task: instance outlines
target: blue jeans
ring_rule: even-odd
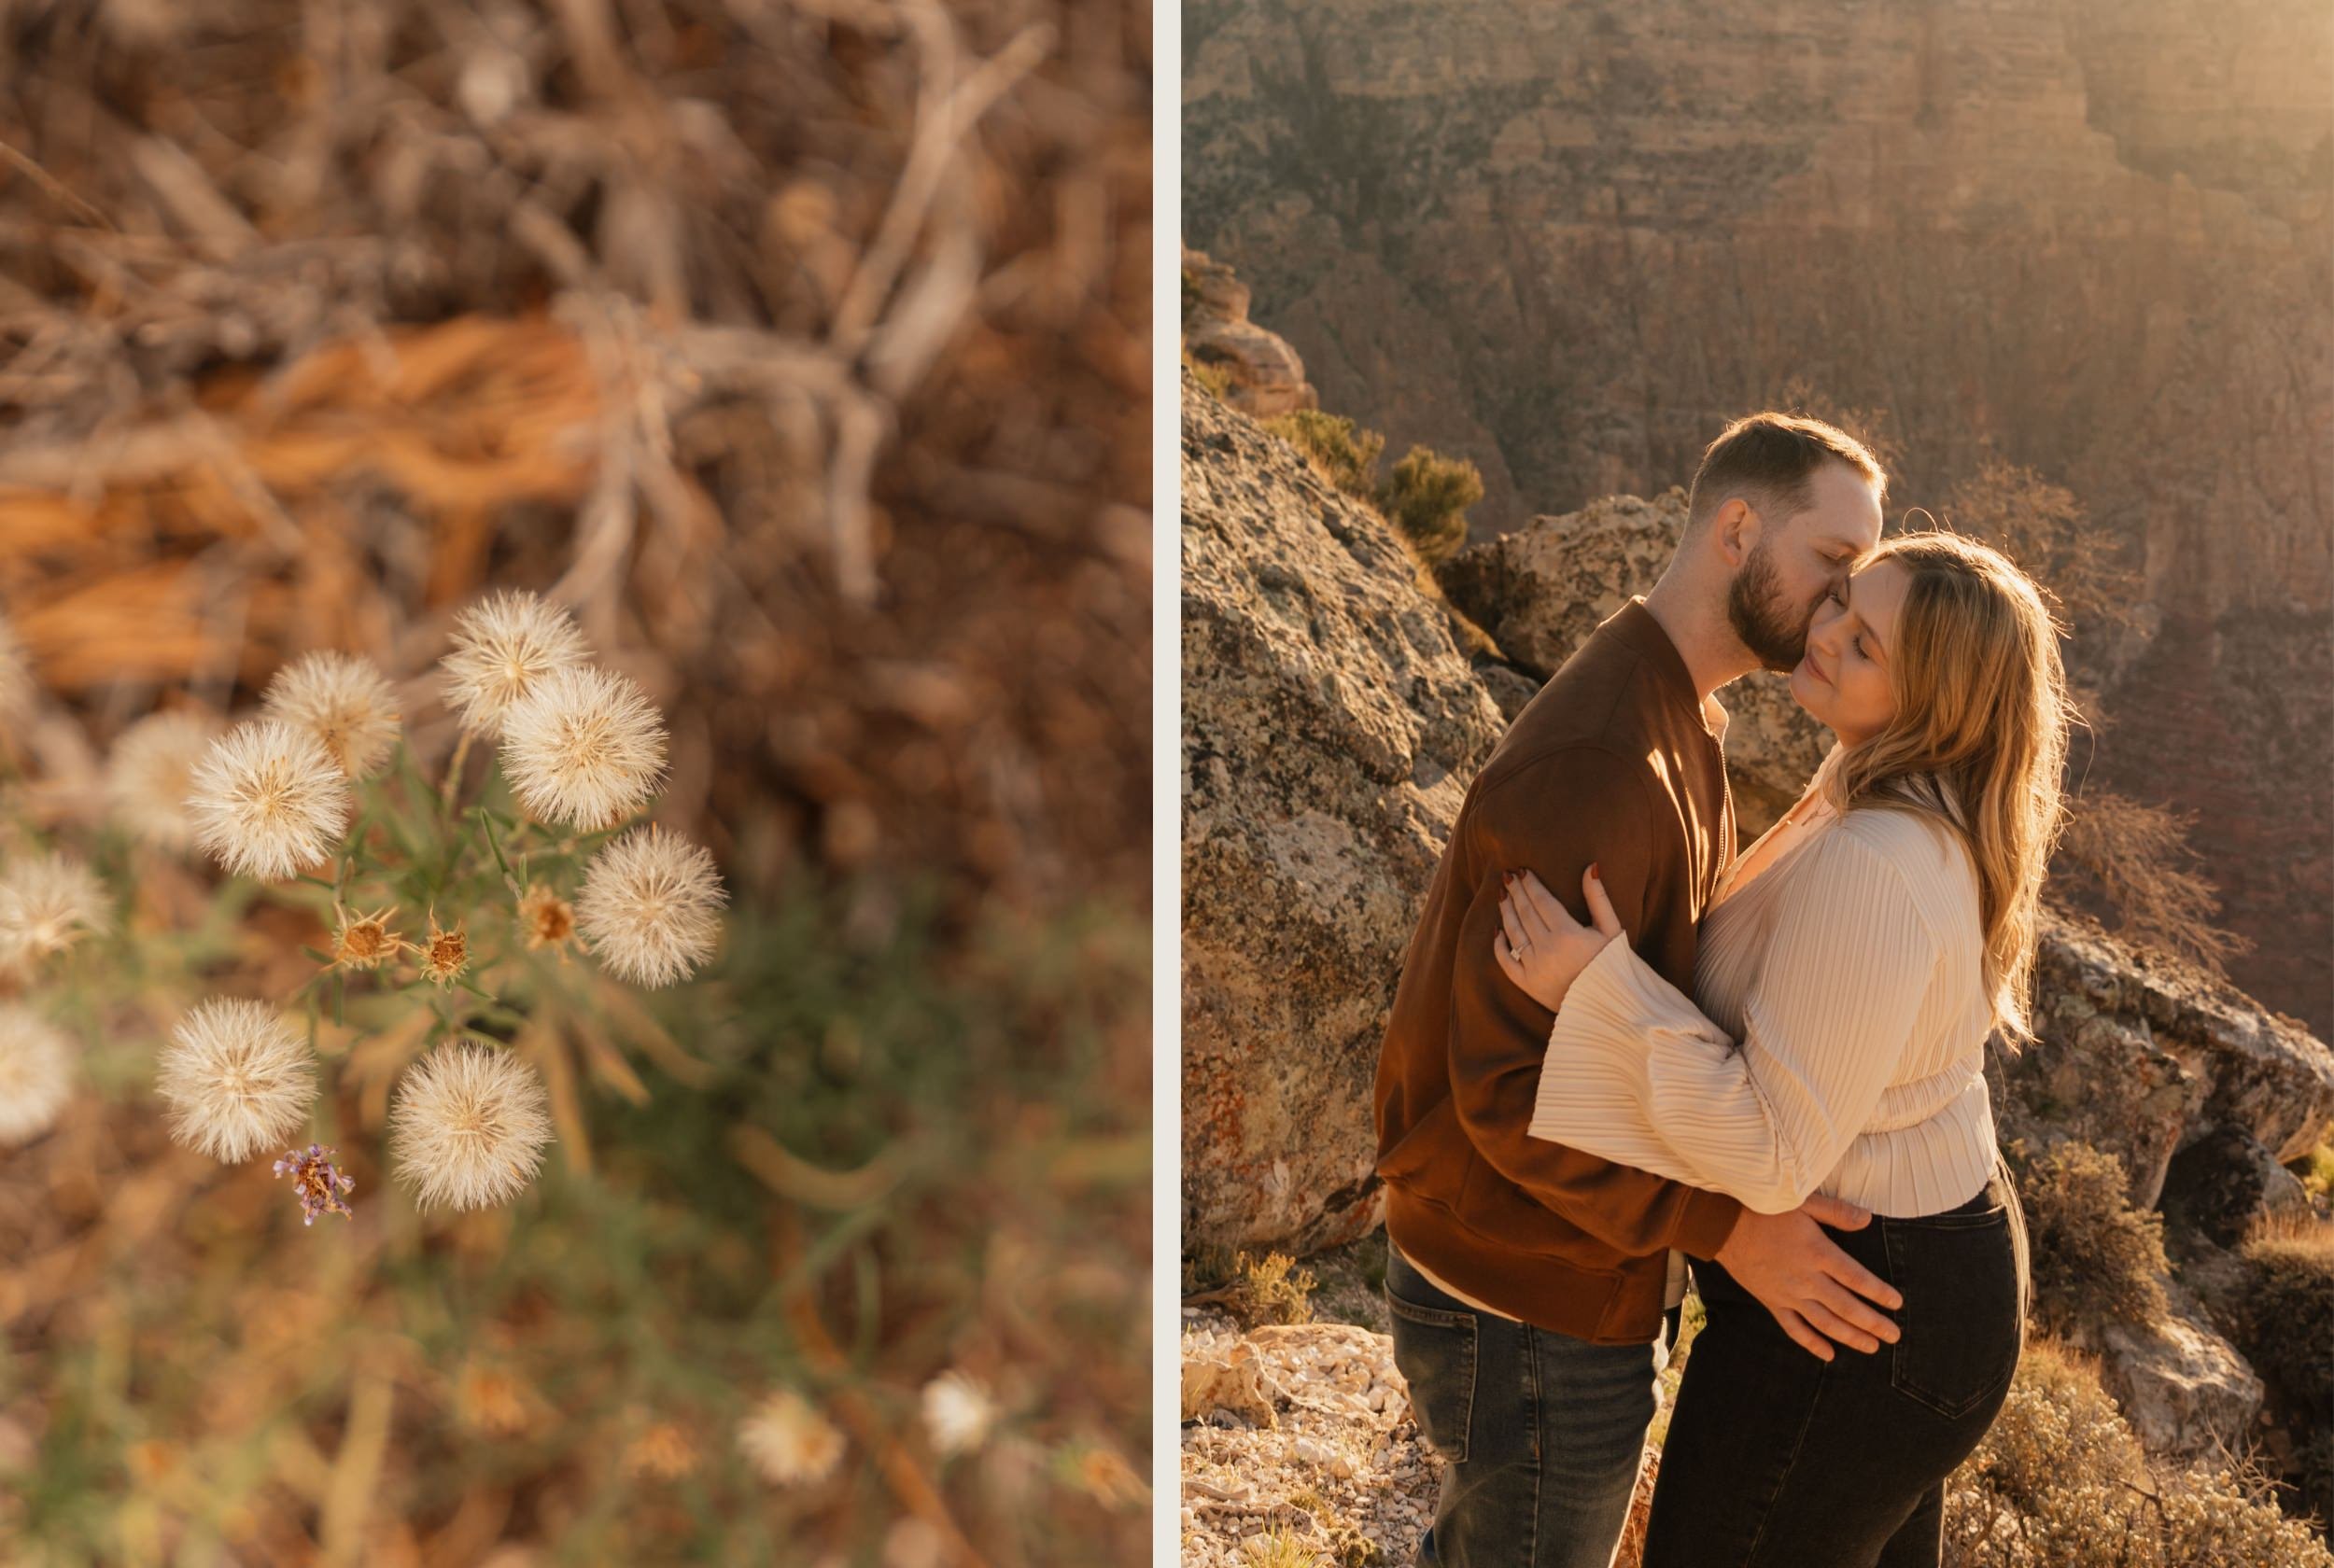
[[[1419,1568],[1609,1568],[1627,1517],[1648,1429],[1656,1407],[1656,1381],[1677,1333],[1678,1313],[1672,1309],[1661,1342],[1605,1347],[1477,1309],[1445,1294],[1420,1274],[1389,1240],[1385,1286],[1396,1363],[1409,1385],[1412,1407],[1422,1434],[1446,1463],[1434,1519],[1413,1561]]]

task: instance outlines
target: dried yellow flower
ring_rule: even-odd
[[[574,936],[577,917],[572,905],[547,888],[538,884],[530,887],[517,907],[526,947],[530,951],[550,947],[563,947]]]
[[[433,912],[427,939],[423,948],[422,974],[443,987],[450,987],[468,966],[469,959],[466,934],[460,928],[448,931],[440,928]]]
[[[339,910],[339,926],[334,938],[333,963],[350,969],[374,969],[414,945],[390,930],[387,922],[396,906],[390,905],[370,915],[352,917],[344,909]]]

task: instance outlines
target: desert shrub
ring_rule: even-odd
[[[2302,1226],[2271,1222],[2239,1249],[2251,1277],[2241,1311],[2240,1348],[2257,1370],[2295,1399],[2322,1412],[2334,1406],[2334,1225],[2313,1220]]]
[[[1352,419],[1315,410],[1299,410],[1263,421],[1264,427],[1295,446],[1329,483],[1347,494],[1374,505],[1376,498],[1375,469],[1385,441],[1381,433],[1357,428]]]
[[[2117,1321],[2144,1325],[2159,1320],[2167,1308],[2162,1281],[2168,1269],[2159,1214],[2131,1205],[2127,1172],[2115,1156],[2072,1139],[2032,1155],[2021,1140],[2005,1147],[2029,1222],[2035,1318],[2051,1333],[2078,1336]]]
[[[2334,1561],[2307,1527],[2283,1518],[2257,1474],[2238,1466],[2176,1468],[2151,1463],[2086,1360],[2047,1339],[2030,1340],[2003,1409],[1979,1447],[1948,1481],[1944,1560],[1948,1568],[2325,1568]]]
[[[1180,320],[1182,325],[1188,328],[1197,306],[1202,299],[1202,290],[1193,273],[1187,268],[1181,271],[1180,277],[1181,297],[1180,301]]]
[[[1229,1249],[1216,1243],[1203,1243],[1186,1250],[1181,1262],[1181,1293],[1187,1297],[1219,1287],[1231,1277],[1236,1267],[1234,1253]]]
[[[1430,565],[1448,557],[1465,541],[1467,534],[1466,510],[1483,499],[1483,486],[1479,469],[1469,460],[1441,457],[1426,446],[1414,445],[1396,466],[1392,475],[1378,490],[1376,499],[1379,509],[1413,544],[1421,559]]]
[[[2302,1506],[2316,1521],[2322,1532],[2334,1522],[2334,1428],[2321,1427],[2309,1436],[2297,1458]]]
[[[2334,1195],[2334,1144],[2321,1144],[2304,1157],[2299,1176],[2305,1190],[2317,1198]]]
[[[1222,1305],[1244,1329],[1262,1323],[1295,1324],[1312,1321],[1311,1295],[1317,1281],[1309,1270],[1295,1268],[1295,1259],[1275,1251],[1259,1259],[1244,1251],[1235,1255],[1235,1276],[1223,1291]]]
[[[1190,372],[1202,390],[1220,401],[1227,399],[1230,387],[1230,376],[1221,367],[1194,359],[1187,349],[1182,355],[1181,362]]]
[[[2081,649],[2101,633],[2139,625],[2146,601],[2144,579],[2124,558],[2124,542],[2114,531],[2094,526],[2083,503],[2069,489],[2051,482],[2033,469],[1994,458],[1952,488],[1944,509],[1947,523],[1958,532],[1981,538],[2008,554],[2058,601],[2061,617]]]
[[[2053,894],[2104,916],[2118,937],[2169,950],[2216,974],[2226,975],[2225,960],[2250,949],[2250,940],[2216,926],[2222,904],[2214,887],[2199,871],[2201,860],[2186,838],[2195,816],[2151,806],[2118,794],[2102,791],[2070,798],[2067,825],[2054,861]]]

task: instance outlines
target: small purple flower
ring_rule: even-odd
[[[303,1211],[303,1225],[311,1225],[317,1212],[335,1211],[351,1218],[354,1212],[337,1195],[353,1189],[353,1179],[339,1172],[328,1157],[335,1152],[334,1147],[311,1144],[304,1155],[289,1151],[273,1165],[275,1175],[292,1174]]]

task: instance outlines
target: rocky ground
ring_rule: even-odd
[[[1229,1319],[1202,1309],[1186,1309],[1182,1337],[1183,1384],[1181,1560],[1187,1568],[1244,1568],[1269,1554],[1277,1537],[1296,1545],[1287,1564],[1405,1562],[1432,1515],[1441,1464],[1420,1437],[1387,1336],[1348,1323],[1266,1325],[1244,1334]]]
[[[1411,1415],[1405,1381],[1394,1363],[1382,1287],[1385,1253],[1382,1229],[1354,1242],[1308,1256],[1314,1323],[1249,1329],[1212,1308],[1186,1307],[1181,1339],[1183,1379],[1181,1561],[1187,1568],[1403,1568],[1432,1517],[1442,1467]],[[1652,1448],[1620,1564],[1632,1564],[1659,1454]],[[1662,1379],[1658,1437],[1682,1360]]]

